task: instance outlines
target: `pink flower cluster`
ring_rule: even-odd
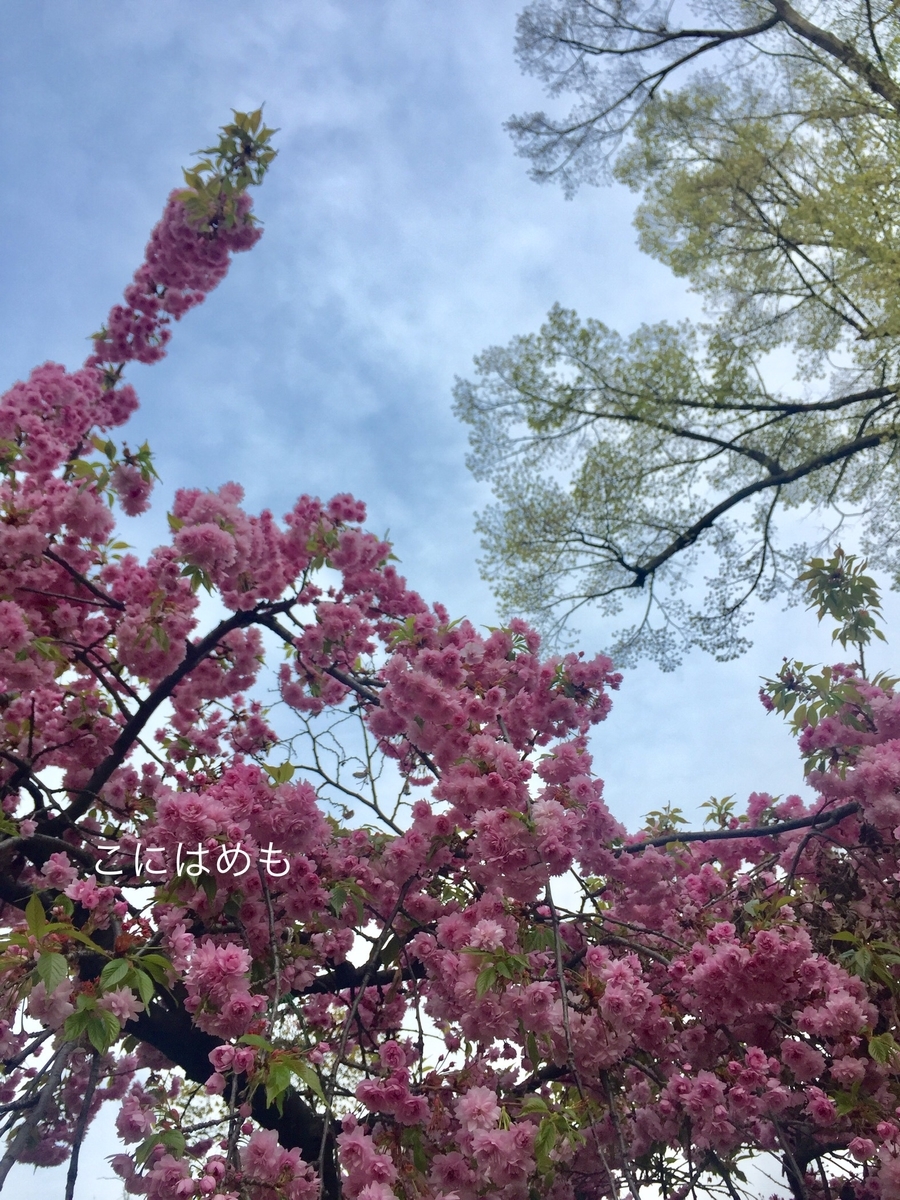
[[[159,222],[152,231],[143,262],[125,291],[124,304],[115,306],[110,312],[104,332],[95,338],[95,353],[88,359],[87,366],[102,366],[133,361],[152,363],[162,358],[171,335],[168,325],[171,316],[178,320],[191,308],[201,303],[227,274],[232,253],[250,249],[261,236],[261,230],[249,220],[252,200],[246,191],[237,200],[238,219],[232,227],[224,224],[209,232],[201,231],[189,215],[185,202],[188,194],[183,189],[172,192]]]
[[[251,994],[246,976],[251,963],[250,951],[234,943],[215,944],[210,941],[195,946],[184,978],[188,994],[184,1007],[193,1015],[197,1027],[227,1039],[237,1037],[245,1033],[256,1015],[266,1007],[264,996]]]

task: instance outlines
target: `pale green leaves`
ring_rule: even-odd
[[[291,1085],[294,1075],[325,1105],[326,1099],[318,1074],[310,1064],[293,1055],[276,1053],[270,1060],[266,1074],[266,1103],[271,1106],[275,1104],[281,1112],[285,1094]]]
[[[867,565],[838,548],[829,561],[814,557],[800,576],[810,602],[808,607],[816,610],[820,623],[826,616],[840,622],[831,637],[846,649],[848,642],[855,645],[860,659],[849,672],[826,665],[817,671],[803,662],[786,660],[775,679],[764,679],[762,693],[770,709],[790,718],[794,732],[798,734],[807,727],[814,728],[825,718],[836,717],[848,732],[841,747],[814,748],[805,754],[805,773],[832,765],[843,775],[865,739],[855,739],[852,734],[871,734],[876,728],[874,712],[856,677],[857,672],[865,678],[864,650],[873,635],[884,641],[884,633],[877,627],[875,614],[880,614],[879,590],[874,580],[863,573]],[[880,672],[871,682],[890,692],[899,680]]]
[[[801,509],[836,523],[849,511],[866,518],[862,548],[900,579],[897,442],[900,437],[900,195],[897,188],[900,36],[893,10],[882,10],[875,44],[871,8],[851,3],[815,10],[824,28],[792,26],[782,10],[747,8],[749,26],[698,45],[650,5],[604,7],[570,0],[546,0],[521,14],[517,47],[523,64],[557,92],[575,90],[581,101],[567,121],[532,112],[509,123],[537,178],[557,177],[566,188],[608,177],[608,167],[642,196],[636,220],[643,248],[685,278],[707,303],[711,324],[693,329],[656,326],[627,338],[556,308],[540,332],[488,350],[477,360],[478,381],[457,386],[457,413],[472,426],[472,470],[493,485],[497,503],[481,516],[485,569],[506,612],[526,613],[545,633],[558,637],[576,613],[589,604],[611,619],[633,597],[635,620],[614,633],[610,650],[623,666],[643,654],[671,669],[686,649],[698,645],[723,660],[746,650],[747,603],[792,586],[807,547],[779,548],[776,525],[784,509]],[[707,579],[706,595],[691,595],[691,571]],[[695,71],[698,53],[728,70]]]
[[[810,609],[816,609],[820,623],[827,615],[841,623],[832,633],[832,641],[838,641],[845,650],[849,641],[857,647],[861,654],[873,635],[883,641],[886,635],[877,627],[875,614],[881,612],[879,590],[875,580],[863,573],[869,564],[865,561],[859,562],[854,555],[848,555],[839,546],[830,560],[813,558],[799,577],[799,581],[805,583]]]
[[[167,1129],[151,1135],[140,1144],[135,1153],[135,1159],[138,1166],[143,1166],[148,1160],[153,1150],[158,1146],[163,1146],[176,1158],[182,1158],[186,1148],[186,1139],[179,1129]]]
[[[319,1074],[310,1063],[288,1050],[277,1048],[266,1038],[257,1034],[245,1034],[238,1039],[241,1044],[252,1046],[257,1053],[258,1071],[255,1079],[264,1082],[267,1105],[277,1107],[278,1111],[282,1112],[285,1096],[295,1077],[323,1104],[328,1104]]]
[[[216,145],[199,151],[200,162],[183,172],[187,190],[181,195],[188,214],[200,230],[213,233],[219,225],[234,226],[238,216],[237,200],[247,187],[259,185],[277,153],[270,145],[275,130],[262,125],[262,109],[250,113],[234,112],[234,121],[222,127],[220,139]]]
[[[741,634],[747,599],[793,585],[803,551],[781,552],[777,540],[778,511],[794,506],[825,507],[838,499],[850,504],[892,487],[891,448],[893,425],[878,431],[892,402],[883,396],[805,404],[767,390],[748,349],[720,333],[704,338],[688,327],[646,326],[627,339],[557,306],[538,333],[488,350],[476,360],[478,379],[456,385],[456,413],[471,425],[471,469],[492,483],[497,502],[478,521],[486,553],[482,565],[506,610],[527,613],[546,633],[558,635],[577,610],[590,603],[611,618],[634,596],[639,622],[619,631],[612,651],[622,664],[645,652],[669,668],[687,646],[697,645],[722,658],[734,657],[749,645]],[[708,581],[706,597],[685,591],[689,569],[700,562]],[[869,430],[862,440],[853,441],[860,422]]]
[[[276,766],[263,763],[262,768],[269,776],[274,786],[278,786],[290,781],[296,770],[295,766],[288,761],[286,761]]]

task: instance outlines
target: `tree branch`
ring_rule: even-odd
[[[824,830],[832,827],[860,810],[860,804],[852,802],[832,810],[819,812],[810,816],[789,821],[757,827],[707,831],[676,832],[623,847],[615,851],[616,856],[638,853],[648,848],[680,843],[702,842],[778,836],[783,833],[805,828]]]
[[[123,727],[110,752],[96,770],[65,811],[57,817],[43,822],[39,826],[40,832],[55,836],[64,831],[68,824],[84,815],[97,800],[100,792],[113,774],[125,760],[141,732],[153,714],[172,693],[179,683],[209,655],[230,632],[255,624],[264,623],[262,617],[271,612],[282,611],[294,601],[287,601],[275,606],[268,606],[263,614],[259,610],[239,611],[220,623],[196,645],[190,645],[184,658],[177,668],[158,684]]]
[[[220,1039],[204,1032],[193,1025],[191,1017],[176,997],[176,1004],[167,1008],[155,1002],[125,1026],[125,1032],[152,1046],[184,1071],[185,1075],[194,1082],[204,1084],[213,1072],[209,1057],[210,1052],[223,1043]],[[265,1089],[257,1088],[251,1100],[252,1117],[265,1128],[275,1130],[284,1148],[297,1147],[305,1161],[316,1165],[323,1137],[332,1152],[326,1155],[323,1175],[324,1193],[327,1200],[338,1200],[339,1189],[333,1151],[336,1126],[327,1127],[323,1118],[292,1089],[283,1095],[283,1108],[265,1103]]]
[[[816,46],[842,63],[863,80],[872,92],[883,97],[900,116],[900,89],[887,73],[873,64],[851,45],[829,32],[814,25],[799,13],[785,0],[770,0],[779,20],[800,38]]]
[[[51,549],[47,548],[42,552],[44,556],[60,566],[95,597],[97,601],[105,606],[124,612],[126,607],[124,603],[109,596],[73,567],[64,559],[56,554]]]
[[[839,446],[778,475],[773,475],[748,485],[734,493],[710,510],[701,518],[680,534],[663,550],[644,563],[627,566],[635,578],[628,587],[641,588],[647,579],[676,554],[694,544],[702,533],[713,526],[716,520],[745,499],[771,488],[780,488],[863,451],[900,438],[900,432],[884,430]]]

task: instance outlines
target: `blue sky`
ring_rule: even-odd
[[[281,153],[256,201],[267,232],[256,249],[239,257],[222,287],[178,327],[165,363],[129,371],[144,405],[126,432],[132,443],[150,440],[163,481],[153,514],[125,528],[126,539],[145,548],[164,538],[166,501],[176,487],[244,483],[250,507],[287,511],[297,493],[351,491],[367,501],[373,530],[389,529],[409,580],[424,596],[486,625],[496,618],[490,590],[477,573],[473,515],[488,497],[465,468],[466,436],[450,411],[452,382],[485,346],[534,330],[555,301],[626,332],[643,322],[697,315],[697,302],[663,267],[639,255],[630,223],[634,198],[622,189],[584,189],[569,203],[558,190],[532,184],[501,126],[510,113],[544,105],[539,85],[520,75],[511,53],[518,2],[508,0],[203,0],[18,0],[0,11],[0,85],[5,121],[0,371],[5,386],[49,358],[74,367],[142,256],[147,236],[191,151],[210,143],[231,109],[265,104]],[[775,672],[785,654],[817,661],[829,655],[828,640],[810,616],[769,606],[756,624],[754,650],[730,665],[696,654],[671,675],[646,664],[628,674],[611,716],[595,738],[596,765],[614,812],[627,822],[669,800],[691,812],[711,794],[800,791],[801,770],[788,734],[756,701],[760,674]],[[79,1190],[80,1200],[117,1196],[94,1137]],[[13,1200],[31,1193],[30,1168],[10,1176]],[[592,651],[604,643],[603,629],[584,622],[584,646]]]

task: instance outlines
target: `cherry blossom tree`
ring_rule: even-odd
[[[606,808],[587,742],[591,727],[607,717],[620,677],[606,657],[541,657],[538,636],[522,622],[484,632],[423,601],[396,572],[389,543],[363,530],[365,507],[350,496],[299,499],[283,520],[246,512],[238,484],[176,493],[169,541],[140,562],[115,535],[115,515],[146,510],[154,478],[151,453],[112,440],[138,406],[124,368],[163,357],[173,324],[224,278],[231,257],[260,238],[248,195],[275,154],[259,113],[239,114],[168,202],[138,271],[77,372],[45,363],[0,400],[0,673],[0,898],[2,905],[0,1075],[0,1187],[14,1163],[69,1164],[65,1196],[75,1195],[80,1144],[100,1105],[114,1101],[125,1152],[111,1158],[127,1192],[159,1200],[196,1196],[219,1200],[536,1200],[742,1194],[747,1161],[769,1161],[796,1198],[900,1198],[900,1057],[896,1041],[900,923],[900,693],[854,664],[817,671],[792,662],[764,690],[764,703],[792,717],[816,798],[751,796],[743,814],[729,801],[710,803],[710,827],[688,833],[668,809],[630,835]],[[841,622],[842,645],[865,645],[877,596],[861,565],[839,555],[810,567],[810,597]],[[220,617],[200,628],[200,595],[208,591]]]

